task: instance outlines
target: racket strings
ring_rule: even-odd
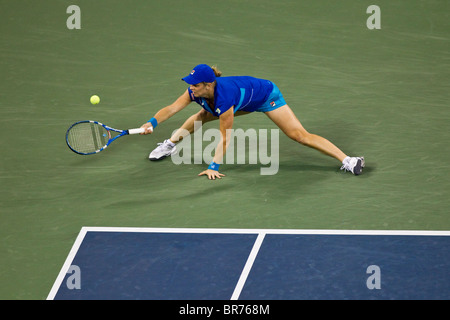
[[[79,123],[71,128],[68,133],[67,140],[70,147],[78,152],[83,153],[91,153],[96,152],[102,149],[107,143],[110,137],[109,131],[102,126],[98,124],[94,123]]]

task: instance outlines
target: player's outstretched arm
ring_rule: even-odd
[[[183,109],[187,106],[192,102],[189,95],[189,94],[187,89],[176,101],[169,105],[161,109],[156,113],[154,117],[140,127],[147,130],[141,134],[148,134],[152,133],[154,128],[159,124],[165,121]]]

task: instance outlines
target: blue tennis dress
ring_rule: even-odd
[[[217,83],[215,87],[214,96],[214,110],[209,106],[205,98],[195,97],[189,87],[188,89],[191,100],[197,102],[204,109],[213,115],[218,117],[229,109],[234,105],[234,112],[238,111],[255,112],[266,112],[274,110],[286,104],[282,95],[277,86],[272,81],[246,76],[233,76],[229,77],[220,77],[216,78]]]

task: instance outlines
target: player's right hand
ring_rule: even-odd
[[[141,133],[141,135],[145,135],[150,134],[153,132],[153,127],[151,123],[148,122],[144,124],[140,127],[145,129],[145,132],[143,133]]]

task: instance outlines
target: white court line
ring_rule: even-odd
[[[305,229],[227,229],[205,228],[151,228],[129,227],[82,227],[68,256],[46,300],[53,300],[62,283],[69,268],[87,232],[132,232],[155,233],[199,233],[222,234],[258,234],[257,238],[251,252],[231,299],[238,298],[247,278],[265,235],[270,234],[312,235],[394,235],[413,236],[450,236],[450,231],[407,230],[349,230]]]
[[[231,300],[238,300],[249,274],[258,253],[265,236],[265,233],[259,233],[259,234],[256,240],[248,258],[243,270],[236,286],[232,295]]]
[[[86,228],[82,228],[79,234],[76,239],[74,244],[56,280],[47,298],[47,300],[53,300],[61,285],[67,272],[70,267],[75,256],[87,232]]]
[[[152,228],[130,227],[83,227],[81,230],[97,232],[132,232],[165,233],[201,233],[224,234],[258,234],[262,233],[267,234],[281,234],[314,235],[400,235],[423,236],[450,236],[450,231],[409,230],[347,230],[325,229],[235,229],[213,228]]]

